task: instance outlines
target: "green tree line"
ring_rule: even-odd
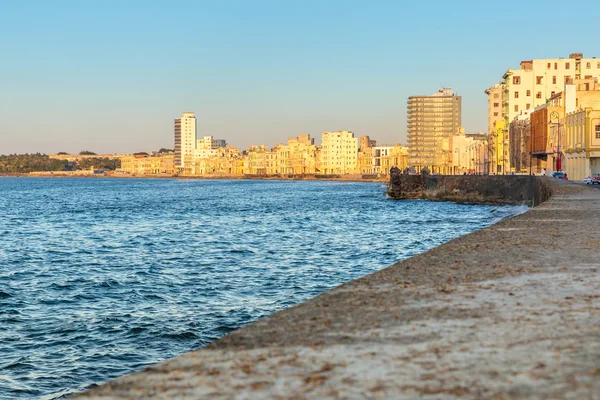
[[[0,155],[0,173],[5,174],[12,174],[47,171],[63,171],[74,170],[78,168],[83,169],[89,169],[93,166],[96,169],[105,169],[114,170],[121,167],[120,159],[112,159],[100,157],[96,157],[83,159],[75,163],[70,163],[65,160],[54,159],[45,154],[38,153],[30,154],[20,154]]]
[[[120,159],[113,159],[98,157],[94,157],[92,158],[88,158],[77,161],[77,166],[82,169],[90,169],[92,166],[96,169],[106,169],[113,170],[117,169],[121,167],[121,163]]]

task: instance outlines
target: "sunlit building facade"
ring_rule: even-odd
[[[412,96],[408,98],[408,119],[407,123],[409,152],[408,157],[408,163],[418,171],[426,167],[433,173],[447,174],[451,172],[448,138],[457,133],[461,125],[462,110],[461,97],[454,94],[451,88],[444,88],[430,96]]]
[[[357,172],[358,150],[358,138],[355,138],[353,132],[347,131],[339,131],[335,132],[324,132],[322,135],[322,141],[319,164],[319,169],[322,174],[353,174]]]
[[[193,112],[184,112],[181,118],[174,119],[174,163],[175,167],[185,173],[190,167],[194,157],[194,151],[196,147],[196,136],[197,132],[195,116]]]

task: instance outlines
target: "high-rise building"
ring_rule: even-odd
[[[196,119],[193,112],[183,112],[182,117],[174,120],[174,149],[175,157],[174,164],[176,169],[185,169],[190,167],[192,162],[196,145]]]
[[[446,174],[451,172],[448,143],[450,137],[458,132],[461,125],[461,97],[454,95],[451,88],[444,88],[430,96],[412,96],[408,98],[408,144],[409,150],[408,161],[410,166],[419,171],[426,166],[431,172]]]

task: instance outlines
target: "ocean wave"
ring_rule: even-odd
[[[460,235],[490,225],[493,221],[521,212],[515,208],[455,205],[450,203],[396,202],[386,200],[379,183],[276,182],[228,181],[195,182],[138,180],[36,180],[15,178],[0,198],[0,207],[20,217],[2,226],[3,254],[8,261],[2,264],[0,296],[0,325],[10,332],[0,344],[0,362],[7,360],[0,375],[0,398],[50,398],[86,388],[90,381],[100,383],[121,374],[202,346],[262,317],[305,300],[335,286],[431,248]],[[40,193],[53,193],[48,199],[28,194],[33,184]]]

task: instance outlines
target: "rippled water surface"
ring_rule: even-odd
[[[523,210],[518,207],[467,206],[448,203],[386,200],[382,183],[295,181],[200,180],[0,178],[0,398],[53,398],[75,392],[201,346],[259,318],[305,300],[339,284],[364,275]]]

